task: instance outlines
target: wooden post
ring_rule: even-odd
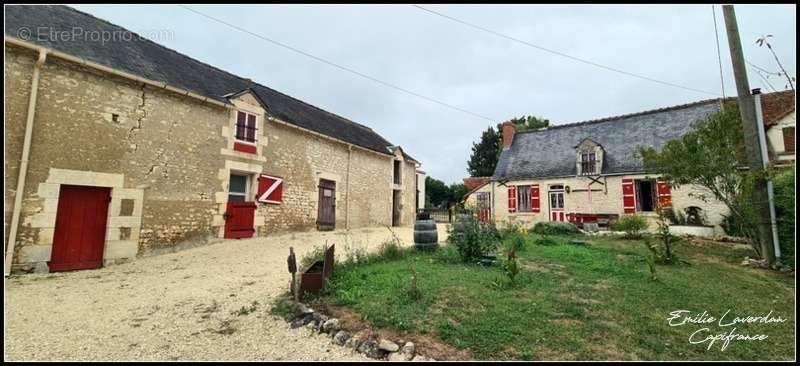
[[[289,248],[290,253],[287,259],[288,269],[292,277],[290,287],[291,292],[293,296],[294,302],[299,302],[299,294],[297,290],[296,279],[296,275],[297,267],[295,255],[292,247]]]

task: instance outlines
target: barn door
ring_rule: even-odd
[[[400,207],[401,197],[401,190],[393,190],[392,218],[392,226],[400,226],[401,211]]]
[[[48,263],[50,271],[56,271],[97,268],[102,266],[106,231],[108,209],[111,188],[81,186],[61,185],[57,210],[51,259]]]
[[[226,212],[224,216],[225,220],[225,232],[224,237],[233,239],[248,238],[252,237],[255,231],[254,228],[254,216],[256,205],[254,202],[235,202],[228,201]]]
[[[250,175],[230,174],[229,183],[228,201],[225,214],[223,216],[225,220],[225,228],[224,237],[236,239],[253,237],[254,231],[254,216],[256,208],[256,203],[250,200],[251,195],[249,191],[250,179]]]
[[[326,231],[335,229],[335,181],[320,179],[319,186],[318,215],[317,224],[318,230]]]

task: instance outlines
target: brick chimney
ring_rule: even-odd
[[[516,132],[516,128],[513,122],[509,121],[505,121],[507,122],[502,123],[501,128],[502,126],[503,142],[502,146],[504,150],[505,149],[510,147],[514,136]]]

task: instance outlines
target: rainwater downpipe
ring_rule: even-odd
[[[350,199],[350,181],[351,159],[353,145],[348,144],[348,155],[347,170],[346,177],[347,181],[346,186],[346,205],[345,209],[346,229],[348,230],[350,229],[349,212],[349,208],[351,200]]]
[[[27,113],[24,140],[13,207],[11,225],[9,229],[8,243],[5,255],[5,262],[4,275],[9,276],[14,256],[14,251],[19,222],[28,164],[32,134],[34,125],[35,108],[37,103],[38,87],[40,76],[40,70],[46,59],[47,54],[47,50],[43,48],[38,48],[38,58],[35,63],[32,76],[31,87],[29,102]]]
[[[759,128],[757,128],[759,137],[759,143],[761,150],[762,162],[765,169],[768,167],[769,163],[765,133],[766,126],[764,125],[760,89],[753,89],[752,93],[754,97],[757,124]],[[780,259],[781,255],[777,227],[774,200],[773,184],[771,179],[767,179],[767,187],[768,199],[770,210],[770,222],[773,238],[774,250],[776,259]]]

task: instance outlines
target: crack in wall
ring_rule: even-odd
[[[127,134],[126,140],[131,143],[130,145],[133,152],[136,152],[138,149],[138,145],[132,142],[134,135],[134,131],[141,130],[143,121],[147,118],[147,113],[145,108],[146,104],[146,85],[142,83],[141,88],[141,104],[134,108],[134,112],[137,116],[135,123],[135,125],[130,128]]]
[[[166,157],[166,148],[161,147],[159,150],[157,155],[154,159],[156,163],[152,165],[146,174],[147,177],[154,173],[156,168],[160,166],[163,167],[162,176],[164,179],[169,178],[168,171],[169,171],[168,167],[169,163]],[[176,124],[175,119],[173,119],[167,132],[166,137],[167,141],[166,146],[171,146],[172,142],[173,131]]]

